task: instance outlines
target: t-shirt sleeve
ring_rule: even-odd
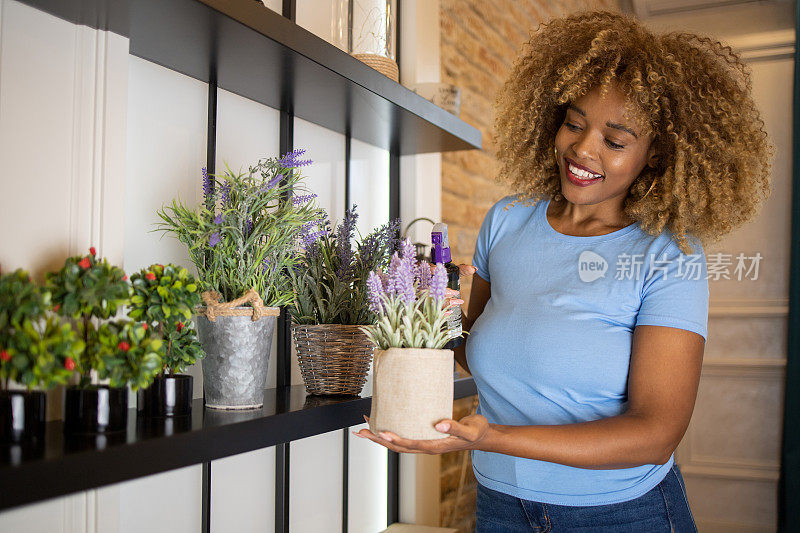
[[[691,331],[699,334],[707,340],[707,330],[709,299],[706,259],[702,245],[696,240],[690,240],[694,249],[691,254],[683,254],[673,241],[659,254],[648,254],[645,259],[642,271],[645,279],[642,289],[642,301],[635,325],[651,325],[672,327]]]
[[[476,268],[477,273],[480,277],[488,282],[491,282],[489,271],[489,254],[493,237],[492,230],[494,217],[499,205],[504,201],[502,200],[490,208],[485,216],[479,231],[473,256],[473,264]]]

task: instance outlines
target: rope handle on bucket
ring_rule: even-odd
[[[202,293],[202,298],[205,304],[205,309],[200,308],[199,312],[204,315],[213,323],[218,316],[245,316],[252,315],[252,321],[256,321],[263,317],[274,316],[279,316],[279,308],[265,307],[263,301],[257,292],[251,288],[242,296],[229,302],[222,302],[222,295],[215,291],[206,291]],[[238,308],[247,303],[251,304],[252,310]]]

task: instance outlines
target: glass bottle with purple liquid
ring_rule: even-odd
[[[443,223],[436,223],[432,229],[431,240],[432,244],[431,259],[433,264],[443,263],[446,269],[448,276],[448,288],[455,290],[460,292],[460,279],[459,268],[452,261],[447,229],[447,225]],[[450,334],[450,339],[444,347],[444,349],[453,349],[463,344],[461,306],[452,306],[452,313],[447,320],[446,327]]]

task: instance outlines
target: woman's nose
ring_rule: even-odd
[[[573,145],[573,150],[578,157],[583,160],[597,160],[597,149],[591,136],[587,134],[579,138]]]

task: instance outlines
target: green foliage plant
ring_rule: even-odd
[[[130,318],[143,322],[144,327],[152,330],[164,343],[163,373],[171,375],[183,371],[205,355],[199,342],[196,331],[191,324],[192,310],[201,303],[198,283],[186,268],[172,264],[155,264],[131,275],[132,292]]]
[[[84,346],[68,322],[62,323],[51,313],[51,293],[31,280],[27,272],[20,269],[0,276],[0,387],[7,390],[10,380],[24,385],[29,389],[48,389],[67,382],[74,373],[75,363]]]
[[[245,172],[234,173],[227,165],[224,174],[210,175],[204,170],[204,203],[189,208],[177,199],[157,212],[161,219],[156,230],[172,234],[187,247],[190,258],[196,268],[202,291],[216,291],[227,301],[235,300],[253,288],[267,306],[291,305],[295,297],[285,271],[292,269],[297,263],[296,245],[302,228],[320,218],[323,213],[312,200],[314,196],[303,187],[300,167],[311,162],[298,160],[303,151],[297,150],[278,158],[263,159]]]
[[[330,324],[361,325],[374,323],[376,316],[369,306],[366,284],[369,272],[387,267],[392,253],[396,250],[398,243],[399,219],[386,223],[353,244],[357,215],[355,206],[346,211],[343,221],[332,231],[329,230],[330,222],[326,220],[317,225],[305,228],[302,237],[303,248],[298,265],[289,272],[296,298],[292,313],[293,321],[299,324]]]
[[[88,255],[69,257],[59,271],[46,274],[47,286],[51,292],[54,307],[60,314],[73,320],[84,347],[75,362],[75,369],[81,376],[79,386],[86,389],[93,384],[92,369],[96,374],[97,379],[108,380],[111,387],[123,387],[129,384],[133,390],[146,386],[160,370],[163,351],[161,340],[150,334],[146,328],[123,318],[108,323],[126,305],[130,304],[131,286],[123,270],[97,258],[93,247]]]

